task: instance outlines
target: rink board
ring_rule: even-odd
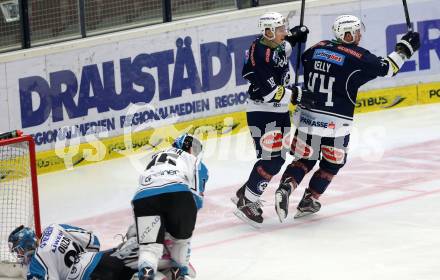
[[[279,11],[288,17],[291,27],[299,21],[300,2],[294,2],[236,11],[136,29],[0,55],[0,119],[0,131],[21,129],[35,138],[38,154],[38,170],[42,173],[117,157],[142,147],[148,148],[151,136],[157,128],[176,126],[180,130],[189,125],[223,127],[222,118],[229,117],[245,125],[243,121],[247,95],[247,83],[241,76],[241,71],[248,46],[258,32],[256,23],[259,16],[266,11]],[[409,1],[409,7],[414,27],[420,33],[423,44],[418,52],[406,62],[398,75],[391,79],[378,78],[362,87],[356,106],[356,112],[368,112],[436,102],[440,99],[439,85],[440,77],[440,40],[436,36],[440,29],[438,5],[434,0]],[[308,1],[305,18],[305,22],[311,30],[306,47],[331,36],[330,26],[337,14],[352,13],[362,18],[367,28],[361,45],[374,53],[383,56],[392,51],[397,40],[406,30],[403,13],[389,13],[402,10],[401,1],[378,1],[330,0],[326,1]],[[296,47],[290,57],[292,78],[296,59]],[[124,141],[132,141],[136,145],[133,149]],[[161,130],[169,136],[174,131]]]

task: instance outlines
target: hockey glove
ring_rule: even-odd
[[[308,109],[312,108],[315,103],[311,93],[309,91],[305,90],[298,86],[294,86],[291,88],[292,92],[291,102],[294,106],[299,104]]]
[[[313,93],[309,91],[304,89],[303,91],[302,89],[302,95],[300,105],[301,105],[307,109],[311,109],[314,108],[315,102]]]
[[[286,36],[285,40],[287,41],[293,46],[298,42],[306,43],[307,37],[309,30],[306,26],[296,26],[291,29],[290,30],[290,35],[288,36]]]
[[[420,47],[420,42],[419,33],[410,31],[406,33],[396,45],[395,47],[395,51],[401,54],[402,54],[408,59],[412,56],[414,52],[418,50]]]
[[[291,91],[292,89],[291,102],[294,106],[295,105],[299,104],[301,102],[302,96],[302,91],[301,87],[297,86],[292,86]]]

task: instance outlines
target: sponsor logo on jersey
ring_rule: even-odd
[[[284,87],[280,86],[279,85],[273,99],[275,100],[273,101],[280,102],[284,95],[285,91]]]
[[[342,51],[346,53],[356,57],[356,58],[361,59],[363,55],[360,53],[356,51],[346,47],[342,46],[337,46],[337,49]]]
[[[53,231],[53,227],[48,227],[44,230],[43,235],[41,238],[40,246],[38,247],[43,248],[47,245],[47,241],[50,239],[50,235],[51,235]]]
[[[331,121],[328,125],[328,128],[333,129],[335,129],[336,125],[332,122]]]
[[[438,89],[433,89],[429,90],[429,96],[430,100],[432,98],[440,98],[440,88]]]
[[[282,145],[283,136],[281,130],[276,130],[267,132],[260,138],[260,144],[263,150],[269,151],[272,152],[280,151],[282,148],[283,143]]]
[[[344,65],[345,55],[331,51],[323,49],[316,49],[314,52],[313,59],[318,59],[322,60],[338,65]]]
[[[329,123],[320,121],[316,121],[305,117],[303,116],[300,117],[300,122],[309,126],[314,127],[330,128],[334,128],[335,124],[333,122],[332,125],[334,127],[329,127]]]

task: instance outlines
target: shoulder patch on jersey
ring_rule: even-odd
[[[342,51],[346,53],[356,57],[356,58],[361,59],[363,55],[362,53],[356,51],[346,47],[340,45],[336,47],[338,48],[337,49]]]
[[[314,52],[312,60],[313,59],[318,59],[326,61],[340,66],[344,64],[345,56],[345,55],[328,50],[324,49],[316,49]]]
[[[271,51],[269,47],[268,49],[267,47],[265,55],[265,59],[266,63],[269,63],[270,61],[270,55]]]

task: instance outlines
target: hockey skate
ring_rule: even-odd
[[[171,274],[171,278],[168,279],[173,280],[183,280],[188,279],[190,278],[186,278],[184,274],[183,274],[181,269],[176,267],[174,267],[170,269]]]
[[[237,205],[239,198],[244,195],[246,187],[246,185],[243,185],[243,186],[239,188],[236,192],[235,196],[230,198],[232,199],[230,200],[235,204],[233,205]]]
[[[291,193],[296,187],[292,187],[290,183],[286,181],[286,182],[280,184],[278,188],[275,193],[275,209],[281,223],[283,223],[286,218],[287,218],[288,214],[289,201],[289,197]]]
[[[321,207],[321,205],[317,198],[314,198],[311,191],[307,188],[304,193],[303,197],[299,203],[297,209],[298,210],[294,217],[294,218],[298,218],[306,216],[315,213],[319,211]]]
[[[243,194],[239,199],[237,203],[237,208],[234,212],[235,215],[242,220],[247,223],[256,228],[260,228],[261,225],[263,221],[261,205],[261,203],[258,199],[255,203],[247,199]]]
[[[154,272],[153,268],[149,267],[145,267],[141,269],[140,270],[138,273],[138,279],[141,280],[154,280]]]

